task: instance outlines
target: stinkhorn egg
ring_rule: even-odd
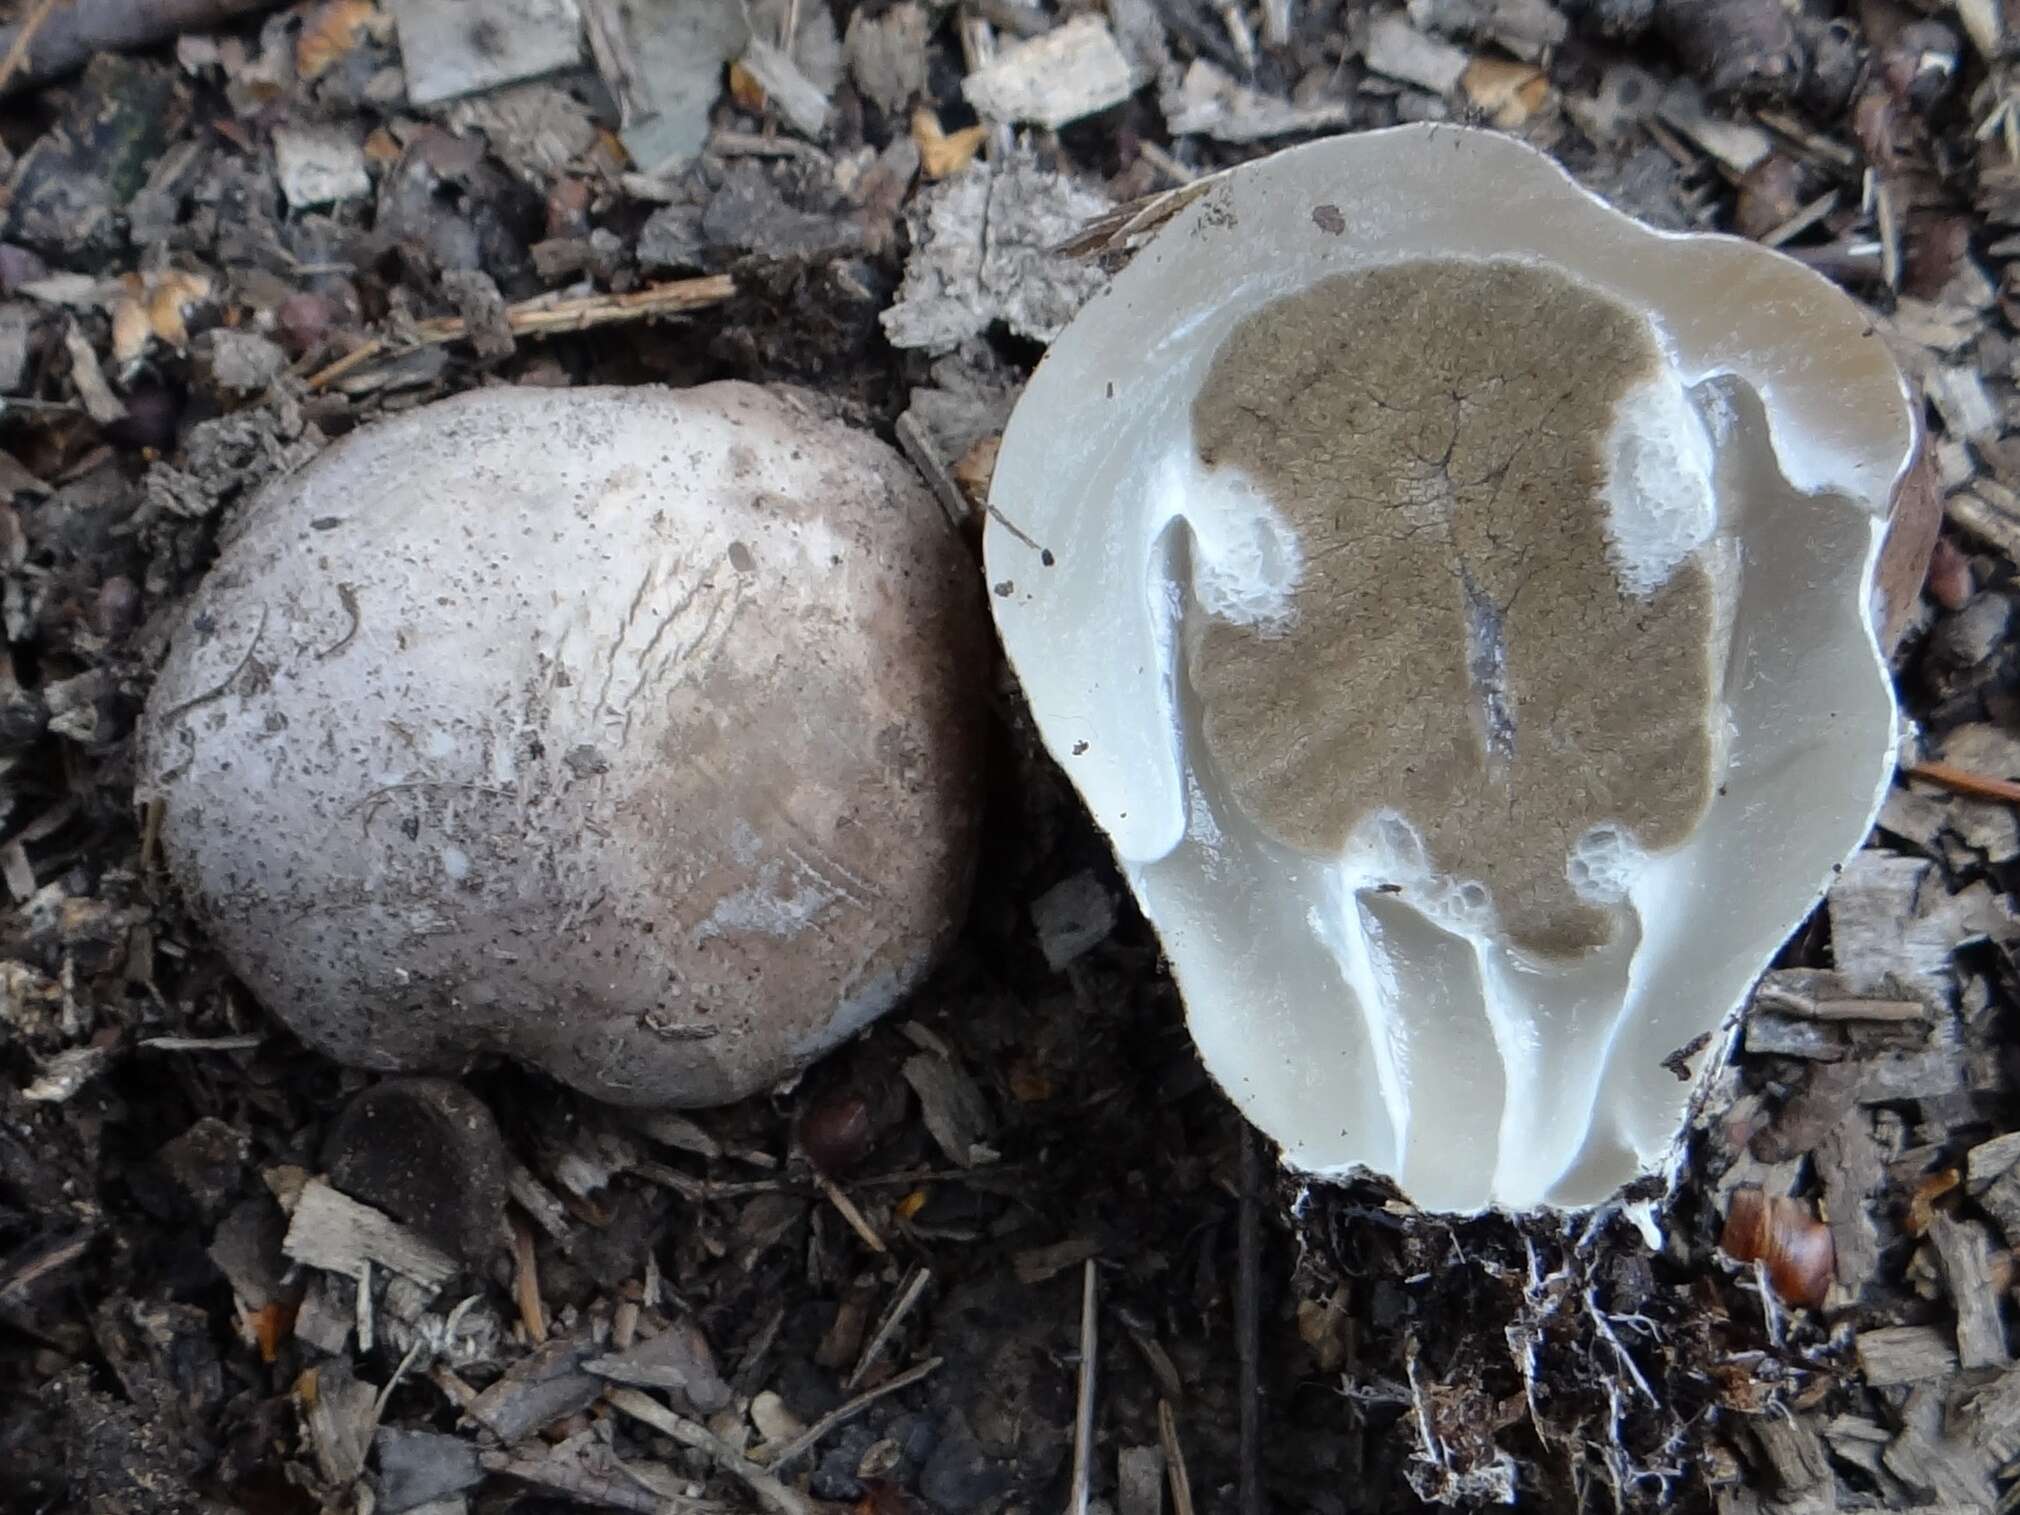
[[[889,1007],[923,976],[963,915],[979,798],[975,672],[986,630],[972,563],[909,465],[877,439],[823,418],[794,396],[729,382],[690,389],[485,389],[366,426],[263,493],[245,509],[179,621],[141,727],[138,792],[158,813],[162,851],[192,910],[246,984],[309,1042],[344,1061],[383,1070],[459,1067],[482,1052],[508,1053],[608,1101],[686,1106],[740,1098],[787,1076]]]
[[[994,474],[986,548],[996,622],[1045,742],[1079,788],[1166,949],[1205,1065],[1295,1166],[1315,1173],[1382,1172],[1427,1209],[1592,1205],[1673,1156],[1690,1088],[1673,1067],[1722,1023],[1870,826],[1895,761],[1895,705],[1880,646],[1879,557],[1917,438],[1904,380],[1851,301],[1792,260],[1731,238],[1654,233],[1588,195],[1542,154],[1495,134],[1438,127],[1345,136],[1279,153],[1221,176],[1155,236],[1052,346],[1008,424]]]

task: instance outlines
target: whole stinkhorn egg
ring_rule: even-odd
[[[985,632],[972,564],[914,473],[880,441],[819,416],[799,397],[729,382],[690,389],[486,389],[366,426],[251,502],[183,614],[142,722],[138,787],[184,897],[239,976],[305,1040],[342,1061],[382,1070],[455,1067],[486,1051],[506,1052],[604,1100],[635,1105],[697,1105],[739,1098],[789,1075],[891,1005],[919,980],[959,921],[972,866],[978,733],[973,683]]]

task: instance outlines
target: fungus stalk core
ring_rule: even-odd
[[[1703,816],[1716,784],[1730,571],[1716,545],[1710,438],[1647,321],[1622,304],[1555,271],[1516,262],[1421,260],[1340,274],[1265,306],[1239,323],[1216,356],[1190,415],[1198,461],[1222,498],[1235,479],[1260,496],[1288,544],[1271,555],[1296,575],[1270,615],[1228,614],[1231,564],[1212,530],[1193,529],[1193,593],[1184,613],[1185,672],[1198,703],[1208,758],[1234,804],[1270,838],[1306,853],[1337,857],[1373,826],[1392,857],[1419,853],[1461,915],[1485,907],[1513,947],[1540,958],[1566,959],[1621,937],[1626,886],[1638,855],[1680,846]]]

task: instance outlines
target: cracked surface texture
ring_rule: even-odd
[[[1611,940],[1615,912],[1574,889],[1567,862],[1594,827],[1618,827],[1651,852],[1681,843],[1704,812],[1714,780],[1718,619],[1711,575],[1695,557],[1676,564],[1646,597],[1630,592],[1608,539],[1607,442],[1621,400],[1657,376],[1662,359],[1645,319],[1558,272],[1513,262],[1424,261],[1339,274],[1247,316],[1220,349],[1190,411],[1199,461],[1210,470],[1235,469],[1262,490],[1296,540],[1303,564],[1285,622],[1244,624],[1195,610],[1186,625],[1187,673],[1200,702],[1206,746],[1236,804],[1273,839],[1309,852],[1337,855],[1365,817],[1392,810],[1411,822],[1438,872],[1485,885],[1508,939],[1539,956],[1564,956]]]

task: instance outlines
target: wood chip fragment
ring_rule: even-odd
[[[963,82],[963,95],[979,114],[996,122],[1029,122],[1053,130],[1126,101],[1138,82],[1105,19],[1082,14],[1042,35],[1000,51],[994,61],[970,74]]]
[[[1930,1222],[1926,1235],[1936,1251],[1943,1281],[1958,1316],[1956,1340],[1958,1358],[1963,1368],[2008,1367],[2014,1361],[2007,1345],[1999,1307],[2001,1289],[1992,1276],[1992,1242],[1983,1225],[1937,1213]]]
[[[920,1100],[922,1117],[930,1135],[949,1160],[962,1167],[972,1167],[989,1160],[995,1155],[982,1145],[993,1123],[985,1098],[971,1079],[943,1056],[919,1052],[903,1064],[903,1075]]]
[[[1772,152],[1775,144],[1767,132],[1748,122],[1712,114],[1705,105],[1701,90],[1688,80],[1678,80],[1664,94],[1656,113],[1660,120],[1737,175],[1745,175]]]
[[[348,1362],[340,1359],[306,1371],[295,1381],[293,1392],[322,1477],[331,1486],[347,1490],[362,1474],[376,1425],[376,1385],[354,1378]]]
[[[1244,144],[1292,134],[1340,129],[1350,121],[1350,109],[1345,101],[1321,101],[1303,105],[1253,89],[1206,59],[1196,59],[1180,74],[1160,87],[1159,104],[1173,136],[1196,134],[1231,143]]]
[[[1369,25],[1362,58],[1371,72],[1415,86],[1438,96],[1447,96],[1457,87],[1471,60],[1462,49],[1429,37],[1417,30],[1403,14],[1392,12],[1376,17]]]
[[[1857,1358],[1867,1382],[1875,1387],[1911,1383],[1941,1377],[1958,1370],[1958,1357],[1950,1333],[1931,1326],[1904,1326],[1871,1329],[1858,1334],[1855,1345]]]
[[[509,1445],[559,1420],[588,1408],[605,1388],[605,1381],[584,1370],[590,1351],[585,1345],[557,1337],[515,1363],[466,1408],[471,1418]]]
[[[72,383],[88,415],[101,426],[123,419],[127,413],[124,405],[113,393],[94,350],[74,321],[65,328],[64,344],[71,361]]]
[[[754,34],[739,60],[742,67],[762,90],[767,104],[796,132],[811,140],[818,140],[824,133],[831,106],[827,95],[805,75],[787,52]]]
[[[1786,1495],[1799,1494],[1814,1487],[1830,1476],[1830,1467],[1823,1439],[1809,1421],[1784,1408],[1747,1420],[1746,1427],[1762,1453],[1778,1487]]]
[[[286,1255],[306,1264],[354,1279],[363,1263],[374,1263],[431,1288],[438,1288],[461,1270],[453,1258],[392,1218],[337,1191],[321,1178],[311,1178],[302,1189],[282,1248]]]

